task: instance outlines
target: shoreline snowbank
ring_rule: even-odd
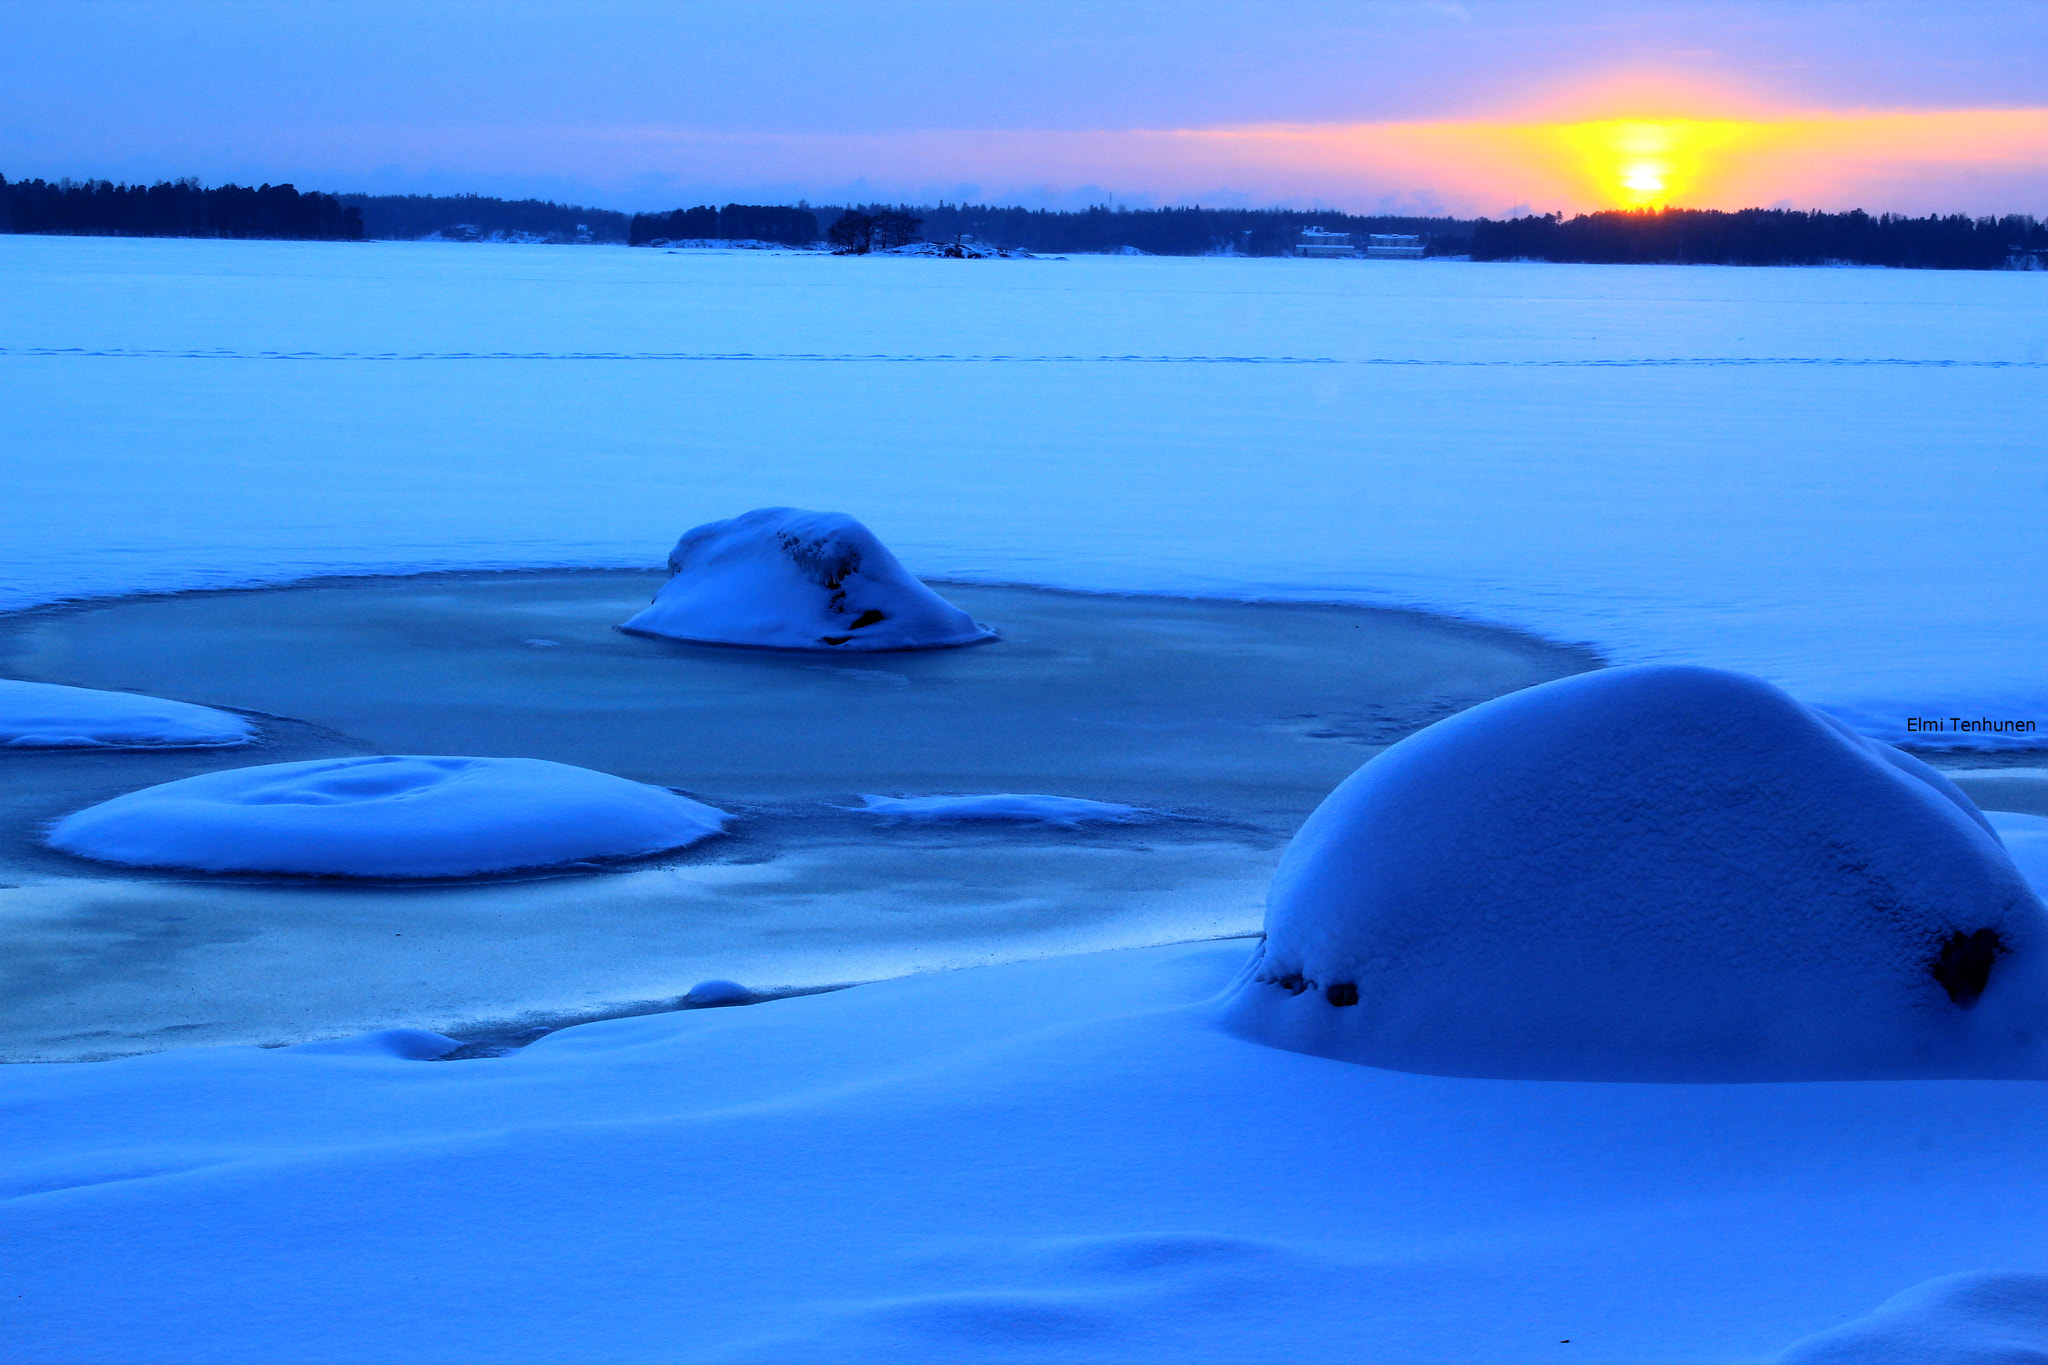
[[[1299,1359],[1302,1342],[1365,1341],[1385,1365],[1571,1358],[1599,1365],[1757,1360],[1943,1274],[2036,1263],[2048,1201],[2048,1085],[2017,1080],[1670,1086],[1467,1080],[1384,1071],[1246,1044],[1209,1026],[1207,1002],[1244,960],[1246,944],[1138,949],[931,975],[741,1008],[701,1009],[570,1027],[504,1058],[434,1063],[412,1035],[309,1050],[193,1049],[85,1067],[0,1067],[0,1097],[25,1118],[0,1134],[0,1218],[18,1347],[39,1358],[129,1363],[369,1358],[392,1362],[674,1355],[681,1320],[694,1358],[731,1361]],[[448,1294],[449,1283],[519,1283],[518,1295]]]

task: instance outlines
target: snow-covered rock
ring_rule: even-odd
[[[1981,814],[1932,768],[1853,732],[1757,679],[1698,667],[1646,666],[1587,673],[1493,700],[1401,741],[1349,777],[1306,822],[1284,857],[1271,888],[1264,948],[1224,1002],[1230,1028],[1275,1046],[1405,1070],[1472,1076],[1641,1081],[2041,1076],[2048,1073],[2048,915]]]
[[[755,998],[753,992],[741,984],[725,979],[708,979],[695,984],[682,998],[691,1006],[703,1007],[735,1005],[750,1003]]]
[[[143,695],[0,678],[0,745],[29,748],[171,747],[213,747],[250,743],[254,729],[244,717],[203,706]]]
[[[1884,1302],[1868,1316],[1806,1338],[1778,1357],[1775,1365],[2048,1365],[2048,1275],[2033,1273],[1966,1273],[1944,1276],[1913,1287]]]
[[[1995,810],[1985,812],[1986,819],[2000,838],[2008,855],[2037,892],[2048,887],[2048,817]]]
[[[74,855],[125,865],[203,870],[375,877],[459,876],[661,852],[692,844],[721,830],[725,813],[666,790],[579,767],[526,758],[387,756],[312,760],[212,772],[132,792],[65,817],[46,836],[50,846]]]
[[[694,528],[684,535],[667,560],[673,575],[649,606],[625,623],[622,629],[688,641],[789,649],[854,651],[905,650],[965,645],[993,638],[996,632],[977,623],[911,576],[871,531],[850,516],[788,508],[765,508]]]
[[[1152,812],[1136,806],[1077,798],[1047,795],[1002,793],[998,794],[893,798],[863,794],[861,811],[897,820],[936,822],[980,820],[1035,822],[1073,827],[1085,822],[1131,823],[1149,818]]]

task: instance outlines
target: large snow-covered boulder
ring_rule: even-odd
[[[1496,699],[1406,738],[1352,774],[1311,816],[1286,852],[1271,889],[1264,947],[1224,1002],[1227,1027],[1276,1046],[1397,1069],[1467,1076],[1658,1081],[2037,1076],[2048,1074],[2048,913],[1969,800],[1919,761],[1871,741],[1755,678],[1696,667],[1646,666],[1587,673]]]
[[[0,678],[0,745],[26,748],[217,747],[247,744],[253,737],[252,725],[242,716],[194,704],[135,694]]]
[[[993,638],[995,634],[915,579],[866,527],[848,515],[766,507],[689,530],[668,557],[672,576],[649,606],[625,623],[622,629],[694,642],[825,651],[905,650],[959,646]]]
[[[105,862],[148,867],[369,877],[461,876],[662,852],[694,843],[720,831],[726,814],[673,792],[583,768],[534,759],[421,756],[342,757],[211,772],[133,792],[69,815],[52,826],[46,842],[64,852]]]

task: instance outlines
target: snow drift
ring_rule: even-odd
[[[521,758],[386,756],[312,760],[207,773],[133,792],[64,817],[46,836],[51,848],[100,861],[146,867],[372,877],[458,876],[553,865],[585,859],[652,854],[689,845],[720,831],[725,813],[665,790],[563,763]]]
[[[1853,732],[1758,679],[1694,666],[1643,666],[1583,674],[1493,700],[1407,738],[1353,773],[1311,816],[1290,846],[1272,883],[1262,952],[1226,998],[1225,1021],[1242,1035],[1281,1047],[1398,1069],[1468,1076],[1635,1081],[2043,1076],[2039,1037],[2048,1026],[2048,916],[1980,812],[1932,768]]]
[[[199,705],[134,694],[0,678],[0,745],[29,748],[167,747],[231,746],[249,743],[254,734],[250,723],[240,716]]]
[[[2048,1360],[2048,1275],[2025,1273],[1964,1273],[1940,1277],[1895,1295],[1866,1317],[1802,1340],[1777,1358],[1776,1365],[2040,1365]]]
[[[965,645],[993,638],[996,632],[977,623],[914,578],[872,532],[849,515],[765,507],[687,531],[668,558],[672,576],[649,606],[625,623],[622,629],[688,641],[788,649],[858,651],[907,650]]]

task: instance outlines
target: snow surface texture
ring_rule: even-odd
[[[0,679],[0,746],[29,748],[188,747],[223,747],[250,743],[254,727],[243,717],[207,707],[155,697],[26,681]]]
[[[11,482],[0,504],[0,609],[90,595],[241,585],[325,573],[639,563],[676,528],[765,503],[843,506],[856,476],[860,509],[920,576],[1125,592],[1355,601],[1440,609],[1597,645],[1618,662],[1695,662],[1756,673],[1882,738],[1919,745],[2014,745],[2022,735],[1905,731],[1908,717],[2048,720],[2048,638],[2037,587],[2048,578],[2037,433],[2048,419],[2048,273],[1086,257],[1020,270],[955,270],[881,257],[860,265],[819,253],[71,238],[0,234],[0,288],[9,321],[0,364]]]
[[[1454,1075],[1624,1081],[1737,1081],[2048,1075],[2048,913],[1969,799],[1923,763],[1861,737],[1759,680],[1714,670],[1668,665],[1605,670],[1548,683],[1477,706],[1405,739],[1364,765],[1313,813],[1285,853],[1270,893],[1263,957],[1234,991],[1225,1016],[1244,1037],[1377,1066]]]
[[[625,623],[623,629],[688,641],[773,648],[857,652],[952,647],[992,639],[996,635],[914,578],[869,529],[850,516],[775,506],[695,527],[684,535],[667,559],[673,577],[661,588],[652,604]]]
[[[1884,1302],[1871,1316],[1807,1338],[1780,1356],[1776,1365],[2041,1365],[2048,1360],[2048,1274],[1966,1273],[1938,1278],[1905,1291]]]
[[[2031,884],[2038,888],[2048,885],[2048,818],[2041,815],[1998,811],[1986,811],[1986,818],[2000,837],[2014,863]]]
[[[221,1046],[87,1065],[0,1068],[0,1256],[10,1360],[112,1364],[494,1365],[515,1361],[780,1365],[1128,1365],[1136,1361],[1288,1364],[1353,1355],[1376,1365],[1753,1365],[1939,1275],[2041,1266],[2048,1202],[2048,1084],[1935,1080],[1804,1085],[1634,1085],[1476,1080],[1388,1071],[1251,1045],[1212,1027],[1207,1003],[1245,960],[1245,943],[1132,950],[922,976],[734,1009],[694,1009],[566,1028],[501,1059],[405,1061],[385,1041],[353,1053]]]
[[[861,810],[897,820],[928,822],[965,821],[1004,821],[1035,822],[1072,828],[1088,822],[1131,823],[1149,819],[1154,812],[1131,805],[1060,796],[1006,793],[1002,794],[894,798],[863,794]]]
[[[67,816],[52,827],[46,842],[64,852],[105,862],[148,867],[366,877],[444,877],[550,866],[579,860],[652,854],[690,845],[720,831],[725,813],[665,790],[579,767],[532,759],[422,756],[382,756],[313,760],[210,772],[130,793]]]

